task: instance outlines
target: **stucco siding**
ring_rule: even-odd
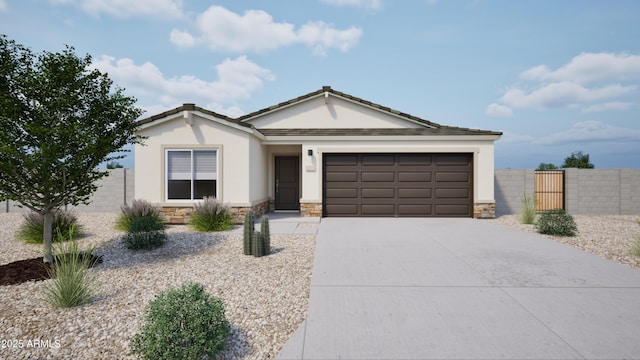
[[[264,115],[249,122],[259,129],[270,129],[295,128],[299,129],[318,128],[416,128],[421,126],[376,110],[365,107],[361,104],[354,104],[346,100],[331,96],[325,104],[324,97],[314,98],[288,108],[280,109],[276,112]]]
[[[220,170],[218,174],[218,198],[225,202],[243,204],[248,204],[250,200],[249,184],[250,178],[250,149],[249,142],[252,135],[246,132],[194,115],[192,125],[188,125],[181,117],[138,131],[140,135],[149,137],[145,141],[146,146],[136,145],[135,150],[135,167],[137,175],[135,181],[135,197],[157,203],[165,203],[164,197],[165,165],[165,149],[194,148],[212,147],[218,149],[218,166]]]

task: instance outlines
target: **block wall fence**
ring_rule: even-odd
[[[565,209],[572,214],[631,215],[640,215],[640,169],[565,169]],[[130,204],[134,197],[134,169],[112,169],[108,177],[104,178],[98,183],[99,187],[94,196],[91,204],[74,207],[68,207],[80,212],[119,212],[122,204]],[[497,216],[520,213],[521,207],[521,202],[524,192],[533,195],[534,189],[534,169],[496,169],[494,179],[495,207]],[[17,212],[28,211],[18,207],[11,201],[1,201],[0,206],[0,212]]]
[[[134,169],[129,169],[120,168],[108,170],[111,174],[97,182],[98,189],[94,194],[90,205],[68,206],[68,209],[73,209],[79,212],[121,212],[120,207],[124,204],[130,204],[134,197]],[[26,208],[18,208],[13,201],[2,201],[0,204],[0,212],[19,212],[30,211]]]
[[[572,169],[565,169],[564,187],[565,209],[572,214],[619,215],[640,215],[640,169]],[[525,169],[521,170],[502,169],[495,170],[494,187],[496,206],[496,216],[520,213],[522,197],[525,192],[532,196],[534,192],[534,170]]]

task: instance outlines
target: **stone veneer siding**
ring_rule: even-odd
[[[322,215],[322,203],[300,203],[300,216],[305,217],[321,217]]]
[[[188,221],[188,217],[193,211],[195,207],[176,207],[164,206],[161,210],[165,218],[165,222],[168,224],[186,224]],[[230,212],[233,217],[235,222],[239,224],[244,222],[244,216],[248,210],[253,210],[256,216],[258,217],[268,212],[270,203],[268,200],[261,203],[248,207],[231,207]]]
[[[475,202],[474,207],[473,217],[482,219],[485,218],[495,218],[496,214],[495,213],[495,203],[476,203]]]

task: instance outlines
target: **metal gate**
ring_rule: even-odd
[[[561,209],[565,209],[564,192],[564,170],[545,170],[543,171],[535,171],[534,176],[534,195],[536,211],[540,212],[548,210]]]

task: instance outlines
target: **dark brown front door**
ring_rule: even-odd
[[[418,217],[471,217],[473,208],[473,154],[384,153],[378,154],[323,154],[323,202],[324,216],[368,216],[395,217],[399,216]]]
[[[279,156],[275,158],[275,210],[299,210],[299,158],[294,156]]]

